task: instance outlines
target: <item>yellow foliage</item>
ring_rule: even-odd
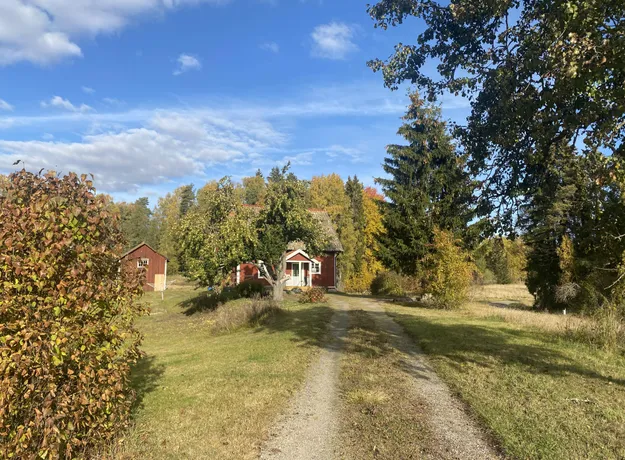
[[[426,290],[433,296],[437,304],[445,308],[455,308],[467,299],[473,276],[477,268],[470,260],[469,254],[460,247],[456,238],[450,232],[436,229],[434,231],[433,250],[427,259],[428,277]]]

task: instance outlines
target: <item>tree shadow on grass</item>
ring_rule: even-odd
[[[554,377],[564,377],[569,374],[575,374],[588,378],[625,386],[625,379],[620,378],[602,373],[554,348],[553,344],[556,339],[552,334],[531,330],[522,330],[493,326],[492,327],[468,323],[462,324],[448,324],[435,322],[419,316],[393,312],[391,316],[403,324],[406,331],[427,354],[434,357],[443,357],[452,362],[459,371],[466,362],[487,368],[494,366],[493,360],[505,365],[522,366],[526,372],[537,375],[542,374]],[[379,316],[385,313],[371,313]]]
[[[293,334],[292,340],[297,342],[302,346],[306,346],[327,347],[331,345],[326,338],[326,334],[328,330],[328,325],[335,310],[325,305],[317,305],[293,310],[287,308],[283,309],[277,314],[267,319],[255,329],[255,333],[265,332],[272,333],[282,333],[289,332]]]
[[[146,395],[158,388],[158,383],[165,370],[165,366],[161,364],[157,364],[155,356],[145,356],[134,365],[131,372],[131,385],[136,394],[132,409],[133,415],[139,409],[143,407],[143,402]]]

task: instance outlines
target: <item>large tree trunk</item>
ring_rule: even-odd
[[[276,301],[282,301],[284,297],[284,288],[287,276],[286,275],[286,258],[284,254],[276,268],[276,279],[273,285],[273,299]]]

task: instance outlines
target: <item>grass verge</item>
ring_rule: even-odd
[[[350,327],[346,341],[345,353],[341,362],[340,385],[344,409],[344,417],[342,421],[340,445],[342,450],[340,458],[353,459],[399,459],[423,458],[432,453],[431,434],[425,422],[428,418],[425,405],[420,401],[410,397],[412,393],[408,387],[408,377],[400,368],[400,354],[389,343],[387,335],[377,330],[372,319],[364,311],[350,311]]]
[[[617,354],[606,353],[589,346],[564,339],[554,324],[565,319],[554,319],[541,327],[539,317],[526,317],[537,313],[485,314],[483,304],[458,311],[445,311],[388,304],[386,309],[405,329],[429,356],[439,375],[450,384],[473,409],[494,434],[507,454],[517,458],[625,458],[625,359]],[[493,312],[501,309],[490,307]]]
[[[218,459],[250,459],[255,457],[271,423],[303,381],[308,364],[323,336],[332,311],[327,305],[303,306],[293,302],[284,304],[281,311],[267,318],[256,327],[238,329],[230,334],[214,336],[213,331],[214,312],[188,314],[199,291],[182,289],[165,293],[165,301],[160,301],[160,294],[147,294],[146,299],[152,306],[152,315],[140,321],[139,326],[145,337],[143,348],[147,355],[133,372],[133,382],[139,396],[134,418],[134,425],[121,444],[113,448],[115,458],[128,459],[203,458]],[[226,304],[231,309],[245,306],[246,299]]]

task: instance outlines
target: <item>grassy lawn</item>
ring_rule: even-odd
[[[579,319],[540,313],[499,308],[493,305],[502,301],[527,304],[527,298],[514,298],[513,289],[498,295],[490,289],[480,300],[480,294],[462,311],[443,311],[414,306],[386,305],[387,311],[401,324],[429,356],[440,376],[450,384],[472,408],[499,441],[507,454],[517,458],[625,458],[625,359],[617,354],[610,354],[564,338],[560,329],[579,323]]]
[[[134,371],[133,380],[139,396],[133,427],[114,455],[118,458],[181,459],[185,458],[236,459],[255,458],[262,440],[275,417],[282,411],[289,398],[302,382],[307,367],[324,333],[332,311],[327,305],[302,306],[294,302],[285,302],[282,312],[268,319],[263,325],[220,335],[211,334],[209,313],[196,313],[192,299],[199,294],[189,287],[166,292],[164,302],[160,298],[160,294],[148,293],[144,299],[152,306],[152,315],[140,320],[139,326],[145,337],[143,348],[147,356]]]
[[[344,408],[340,439],[341,451],[341,458],[358,460],[367,458],[386,459],[400,459],[435,457],[435,451],[430,431],[427,425],[427,410],[424,403],[412,397],[413,392],[409,388],[408,375],[400,369],[399,354],[389,343],[389,337],[377,329],[372,318],[362,311],[350,311],[350,326],[346,342],[345,353],[341,361],[340,386]]]

